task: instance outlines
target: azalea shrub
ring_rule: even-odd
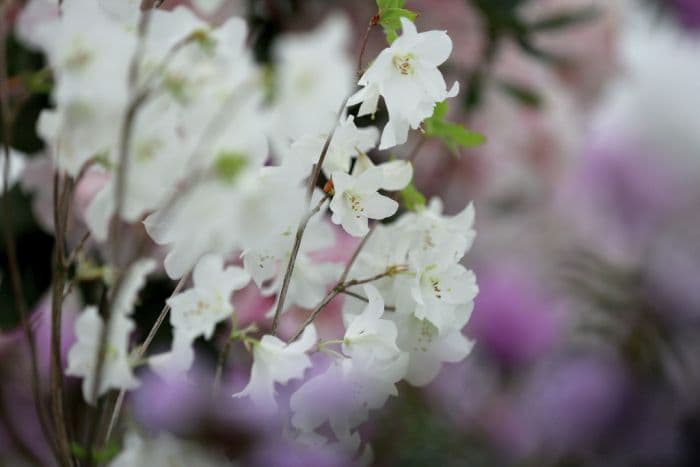
[[[37,390],[36,409],[57,464],[168,465],[222,465],[237,461],[234,453],[195,444],[174,433],[149,430],[131,392],[148,384],[204,386],[213,398],[230,398],[220,409],[240,412],[242,406],[268,422],[268,433],[299,448],[334,453],[350,462],[370,463],[373,452],[358,430],[391,397],[400,397],[399,381],[423,387],[437,376],[443,362],[459,362],[469,355],[473,343],[462,334],[478,292],[475,275],[461,263],[474,239],[474,208],[468,203],[457,215],[445,215],[439,198],[426,199],[413,185],[415,151],[410,158],[393,156],[411,132],[457,147],[481,145],[484,137],[446,119],[446,102],[459,94],[458,82],[448,86],[440,67],[452,54],[453,42],[444,30],[421,31],[419,17],[399,0],[378,0],[365,37],[353,37],[347,17],[331,16],[310,32],[282,35],[273,46],[271,66],[255,61],[246,20],[233,16],[219,24],[208,21],[208,14],[221,5],[203,0],[169,9],[127,0],[31,0],[18,11],[14,30],[22,44],[46,57],[44,79],[50,77],[50,107],[41,111],[36,123],[53,181],[36,189],[52,191],[49,222],[54,236],[50,307],[50,373],[47,381],[32,381],[50,387],[47,405]],[[142,330],[137,323],[142,289],[154,278],[166,277],[171,289],[156,320]],[[66,301],[77,294],[85,305],[72,317],[70,333],[76,337],[62,357]],[[27,158],[6,146],[4,188],[13,185]],[[204,344],[219,356],[212,375],[203,378],[197,355]],[[375,57],[364,57],[368,35],[385,34],[386,47]],[[75,379],[80,380],[82,401],[67,407],[63,394]],[[154,349],[151,345],[160,327],[169,325],[171,337]],[[32,349],[38,344],[25,310],[20,310]],[[251,364],[230,380],[231,358]],[[426,124],[449,131],[426,132]],[[323,330],[316,323],[328,313]]]

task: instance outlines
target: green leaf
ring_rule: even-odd
[[[72,454],[76,457],[80,459],[84,459],[87,458],[87,450],[75,441],[72,441],[70,445],[70,449]]]
[[[392,8],[380,9],[379,16],[379,23],[382,27],[389,43],[392,43],[398,36],[397,32],[401,27],[401,18],[406,18],[411,21],[414,21],[418,14],[417,13],[406,9],[395,7],[390,7]]]
[[[401,8],[405,5],[405,0],[377,0],[377,6],[380,13],[385,10],[392,8]]]
[[[53,88],[53,84],[52,80],[51,71],[48,67],[41,70],[24,76],[24,82],[27,89],[33,93],[46,94],[50,93]]]
[[[557,30],[585,23],[597,18],[600,14],[600,11],[595,6],[590,6],[576,11],[570,11],[562,12],[534,22],[529,25],[529,30],[540,32]]]
[[[424,195],[418,191],[412,182],[399,192],[401,203],[406,209],[414,212],[424,208],[426,204],[426,200]]]
[[[533,89],[520,84],[504,80],[499,80],[498,84],[501,90],[524,106],[530,107],[538,109],[542,106],[542,97]]]
[[[248,160],[244,155],[232,152],[223,152],[218,155],[215,164],[215,169],[218,176],[225,181],[229,183],[232,183],[240,172],[247,166]]]
[[[441,140],[450,150],[456,153],[460,147],[468,148],[478,146],[482,144],[486,141],[485,137],[480,133],[469,130],[462,125],[444,121],[449,109],[446,101],[436,104],[433,115],[424,121],[424,127],[426,136],[437,138]]]
[[[111,442],[99,451],[93,451],[93,458],[97,464],[102,464],[106,463],[115,457],[121,450],[119,445],[115,442]]]

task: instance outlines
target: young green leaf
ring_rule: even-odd
[[[440,139],[450,150],[456,153],[459,148],[466,148],[478,146],[485,142],[485,136],[479,133],[469,130],[461,125],[445,121],[449,109],[446,100],[436,105],[432,116],[424,121],[424,128],[426,136]]]
[[[406,18],[413,22],[417,16],[418,13],[402,8],[404,1],[388,0],[382,2],[378,0],[378,4],[383,3],[379,7],[378,18],[379,16],[379,23],[382,27],[389,43],[392,43],[398,36],[398,30],[401,29],[401,18]]]
[[[412,182],[399,192],[401,201],[401,203],[404,207],[406,209],[410,211],[417,211],[425,207],[426,203],[425,196],[421,192],[417,190]]]
[[[377,6],[380,13],[385,10],[392,8],[401,8],[405,5],[405,0],[377,0]]]

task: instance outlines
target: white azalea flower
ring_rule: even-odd
[[[305,354],[314,347],[317,341],[316,329],[313,324],[308,326],[298,340],[289,344],[272,335],[265,335],[260,341],[254,345],[253,358],[250,381],[242,391],[233,396],[239,397],[248,396],[262,410],[274,411],[277,407],[275,399],[275,383],[285,384],[291,380],[303,377],[304,371],[311,366],[311,359]]]
[[[357,128],[353,116],[348,116],[341,119],[338,126],[335,130],[326,155],[323,166],[324,173],[328,176],[335,171],[350,172],[352,158],[361,153],[365,153],[376,147],[379,137],[379,132],[375,127]],[[328,133],[308,134],[292,144],[291,149],[291,156],[298,162],[302,162],[301,166],[304,170],[304,175],[308,174],[309,167],[317,161],[327,138]]]
[[[442,212],[443,208],[442,203],[438,198],[432,198],[426,208],[414,213],[407,213],[395,223],[396,228],[401,230],[404,237],[410,239],[410,248],[415,256],[425,262],[431,259],[440,258],[440,262],[450,262],[459,261],[471,247],[475,239],[474,222],[474,208],[471,203],[455,216],[445,216]]]
[[[468,304],[476,297],[478,290],[474,273],[458,263],[450,264],[435,264],[421,265],[414,262],[412,269],[415,277],[409,278],[401,278],[399,284],[405,284],[404,293],[397,293],[397,309],[402,312],[411,312],[419,319],[427,319],[442,332],[453,326],[457,317],[457,310],[459,306]]]
[[[353,358],[359,358],[367,360],[376,359],[384,360],[394,358],[401,352],[396,343],[397,331],[395,323],[382,317],[384,313],[384,300],[376,288],[371,285],[364,285],[364,291],[369,301],[363,312],[351,321],[347,328],[343,342],[343,352]]]
[[[151,356],[148,360],[151,369],[161,377],[167,380],[173,380],[179,378],[189,370],[194,361],[193,337],[186,332],[176,330],[173,334],[172,346],[170,351]]]
[[[413,167],[410,161],[402,160],[394,160],[375,165],[369,157],[365,153],[360,153],[357,158],[355,165],[352,172],[353,175],[359,175],[369,169],[375,167],[381,168],[382,174],[382,184],[381,188],[388,191],[396,191],[401,190],[407,186],[411,181],[413,177]]]
[[[217,324],[225,319],[230,318],[234,311],[231,302],[232,293],[245,287],[250,280],[249,274],[242,269],[234,266],[224,268],[222,257],[215,255],[206,255],[200,259],[193,273],[194,287],[170,298],[167,302],[171,307],[170,320],[177,334],[181,332],[193,338],[203,336],[207,339],[211,337]]]
[[[69,352],[66,374],[83,378],[82,389],[85,400],[91,404],[95,404],[93,397],[95,378],[100,341],[104,324],[102,319],[99,315],[96,307],[87,307],[75,323],[75,332],[77,340]],[[102,375],[97,393],[97,397],[112,389],[132,389],[138,386],[138,382],[132,372],[128,359],[128,348],[129,336],[135,326],[131,319],[120,313],[115,313],[112,317],[102,369]]]
[[[389,48],[383,50],[361,78],[358,83],[364,87],[348,100],[348,105],[363,104],[360,109],[359,116],[371,114],[376,111],[379,94],[384,98],[389,114],[389,120],[383,132],[379,148],[386,149],[406,142],[409,128],[417,129],[422,121],[432,115],[435,104],[457,95],[459,87],[457,82],[448,92],[443,76],[437,67],[447,60],[452,50],[452,41],[444,31],[431,31],[418,33],[413,23],[405,18],[401,18],[402,28],[402,35],[393,42]]]
[[[407,354],[399,353],[395,359],[366,361],[359,358],[345,358],[333,361],[325,372],[307,381],[291,396],[290,405],[293,413],[292,425],[303,432],[312,433],[327,421],[338,439],[346,439],[351,436],[352,431],[367,419],[370,410],[377,409],[383,406],[389,397],[398,395],[395,384],[405,376],[408,362]]]
[[[20,178],[26,165],[26,156],[18,151],[10,148],[9,158],[10,164],[8,182],[9,182],[8,191]],[[3,150],[0,154],[0,196],[4,191],[4,176],[5,166],[7,159]]]
[[[138,293],[144,286],[146,282],[146,277],[156,269],[156,261],[149,258],[143,258],[133,263],[128,270],[120,288],[119,292],[114,301],[114,311],[119,314],[126,315],[132,314],[136,301]]]
[[[394,313],[391,317],[397,324],[399,331],[398,344],[401,349],[409,354],[409,363],[405,378],[411,385],[420,386],[428,384],[438,375],[442,362],[459,362],[467,356],[473,347],[473,341],[468,339],[462,334],[461,329],[471,313],[472,303],[461,306],[457,313],[467,319],[450,327],[442,334],[429,320],[420,320],[411,314],[401,313]]]
[[[313,31],[302,34],[289,34],[280,38],[273,52],[275,57],[276,95],[272,110],[270,136],[283,151],[291,141],[295,141],[306,135],[317,136],[330,130],[345,99],[352,89],[354,74],[354,66],[348,51],[348,46],[350,35],[350,24],[346,17],[332,16]],[[304,110],[304,118],[299,118],[300,109]]]
[[[372,168],[355,177],[339,171],[333,172],[332,177],[335,193],[329,206],[333,212],[332,221],[336,224],[341,224],[345,231],[351,235],[360,237],[368,233],[368,218],[375,219],[384,219],[394,214],[398,208],[397,202],[376,192],[381,188],[383,181],[382,171],[378,168]]]

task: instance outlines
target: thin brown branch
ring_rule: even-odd
[[[379,19],[378,16],[374,16],[370,21],[362,39],[361,46],[358,56],[357,63],[357,72],[358,76],[362,75],[363,71],[363,57],[365,52],[369,37],[369,35],[373,27],[378,24]]]
[[[227,335],[227,339],[219,355],[212,390],[212,396],[217,397],[219,392],[223,371],[231,349],[232,343],[233,342],[230,336]]]
[[[370,301],[365,297],[359,294],[346,290],[345,289],[342,293],[349,296],[364,302],[367,303]],[[394,306],[389,305],[385,305],[384,308],[385,311],[396,311],[396,307]]]
[[[8,266],[16,311],[21,323],[26,338],[30,353],[30,375],[32,395],[36,413],[43,435],[53,450],[54,446],[48,425],[47,414],[41,400],[41,392],[35,338],[28,314],[28,309],[24,297],[24,292],[12,222],[13,216],[12,205],[8,195],[10,187],[9,180],[11,165],[10,147],[12,134],[13,118],[9,103],[8,75],[7,64],[7,33],[6,11],[4,7],[0,12],[0,114],[2,122],[3,152],[5,159],[2,176],[2,205],[3,233],[5,248],[8,260]]]
[[[417,157],[420,153],[420,151],[428,140],[428,138],[423,135],[421,135],[419,140],[414,147],[409,155],[406,159],[407,160],[411,162],[414,162],[417,158]]]
[[[362,279],[355,279],[342,283],[340,282],[332,289],[325,296],[309,315],[302,325],[298,329],[296,333],[287,341],[290,343],[298,339],[306,328],[307,326],[311,324],[328,304],[338,295],[345,292],[348,288],[373,282],[382,278],[392,276],[406,270],[404,266],[388,267],[384,272],[368,278]]]
[[[62,311],[66,278],[65,257],[65,238],[67,222],[66,217],[72,200],[73,188],[73,180],[66,175],[61,188],[61,176],[57,171],[54,177],[54,223],[55,237],[52,266],[51,343],[50,376],[50,392],[51,410],[58,454],[60,464],[66,466],[74,465],[70,450],[70,437],[65,422],[63,402],[63,380],[61,356],[61,333]]]
[[[167,301],[160,313],[143,343],[137,349],[135,353],[135,358],[137,361],[142,359],[156,335],[162,324],[169,313],[170,307]],[[106,432],[104,443],[108,442],[118,419],[124,399],[126,391],[121,389],[115,403]],[[177,295],[184,286],[189,274],[185,274],[177,284],[170,297]]]
[[[297,230],[287,266],[281,289],[278,298],[272,325],[272,334],[276,335],[280,317],[283,309],[294,268],[304,233],[309,221],[315,214],[319,212],[324,203],[329,199],[327,193],[314,208],[306,215],[301,220]]]

